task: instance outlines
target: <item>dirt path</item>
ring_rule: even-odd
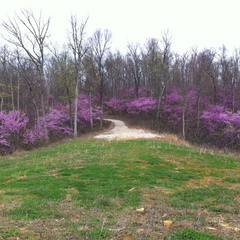
[[[104,119],[113,123],[115,124],[114,128],[101,134],[94,137],[94,138],[99,139],[107,139],[111,140],[124,139],[132,139],[151,138],[161,138],[165,137],[162,135],[156,134],[149,132],[144,131],[146,130],[140,129],[128,128],[123,121],[112,119]]]

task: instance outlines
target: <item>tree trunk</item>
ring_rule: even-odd
[[[74,112],[74,131],[73,136],[75,139],[78,135],[78,126],[77,122],[78,118],[78,97],[79,93],[78,88],[78,81],[79,83],[78,79],[75,87],[75,97]]]
[[[90,118],[90,123],[91,131],[93,128],[93,118],[92,114],[93,116],[92,111],[92,95],[90,91],[89,98],[89,104]]]
[[[67,93],[69,108],[69,112],[70,124],[70,128],[73,129],[73,124],[72,109],[72,103],[70,91],[68,87],[66,89]]]
[[[17,84],[18,82],[17,91],[17,110],[21,109],[20,108],[20,82],[19,73],[18,71]]]
[[[235,110],[235,99],[234,88],[232,88],[232,111],[234,114]]]
[[[12,106],[12,110],[15,110],[14,97],[13,81],[12,76],[12,72],[10,76],[11,91],[11,96]]]
[[[43,65],[44,67],[43,61],[41,65],[39,68],[40,83],[41,91],[40,89],[41,106],[43,123],[44,131],[44,136],[45,144],[48,145],[49,143],[49,132],[47,127],[46,116],[46,112],[47,108],[46,103],[45,101],[47,96],[46,95],[45,77],[44,71]]]
[[[183,138],[185,141],[186,137],[186,116],[187,102],[188,100],[186,95],[185,97],[182,108],[183,112],[182,113],[182,132]]]
[[[186,106],[183,106],[182,110],[183,108],[182,119],[182,132],[183,138],[185,141],[186,137],[186,129],[185,116],[185,112]]]
[[[199,136],[200,132],[200,101],[201,97],[199,95],[197,105],[197,136]]]
[[[2,112],[3,110],[3,105],[4,99],[5,98],[1,97],[1,101],[0,108]]]
[[[38,107],[36,107],[35,103],[34,103],[36,111],[37,124],[40,125],[40,116]]]
[[[101,104],[100,117],[100,127],[102,130],[103,126],[103,100],[101,100]]]
[[[49,132],[47,127],[46,116],[46,108],[44,95],[45,94],[41,93],[41,101],[42,115],[44,130],[45,144],[48,145],[49,143]]]
[[[136,100],[137,99],[139,98],[139,84],[137,79],[135,79],[135,88],[134,88]]]
[[[68,100],[69,108],[69,112],[70,124],[70,128],[73,129],[73,123],[72,110],[72,100],[70,99]]]
[[[100,109],[101,107],[100,114],[100,128],[104,127],[103,126],[103,98],[104,84],[103,86],[104,80],[104,76],[103,76],[101,63],[98,65],[100,65],[99,69],[99,73],[101,77],[100,88],[100,92],[99,90],[100,96]]]
[[[160,108],[162,97],[164,93],[166,87],[165,85],[162,89],[161,93],[159,94],[157,108],[156,120],[158,120],[160,115]]]

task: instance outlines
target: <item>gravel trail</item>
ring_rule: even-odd
[[[157,138],[162,138],[165,136],[157,134],[155,134],[150,132],[144,131],[146,130],[140,129],[128,128],[123,121],[112,119],[104,119],[113,123],[115,124],[114,128],[101,134],[94,137],[94,138],[99,139],[117,140],[124,139],[130,139]]]

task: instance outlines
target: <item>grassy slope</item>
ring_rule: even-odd
[[[15,236],[21,239],[163,239],[197,239],[189,237],[193,232],[181,233],[175,230],[188,228],[203,232],[207,231],[220,238],[212,238],[206,233],[201,239],[240,239],[240,162],[237,157],[210,154],[195,148],[171,144],[162,141],[148,140],[109,141],[80,139],[68,141],[46,148],[24,153],[14,156],[0,158],[0,240]],[[163,220],[172,220],[173,224],[169,227],[164,226]],[[136,208],[144,207],[144,212],[137,212]],[[183,234],[190,234],[184,238]],[[177,235],[182,233],[182,238]]]

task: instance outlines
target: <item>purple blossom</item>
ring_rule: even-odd
[[[115,98],[110,99],[110,101],[106,101],[105,104],[110,110],[117,113],[124,112],[125,112],[127,107],[126,104],[127,101],[125,100],[121,100],[114,97]]]
[[[13,110],[15,111],[10,111],[9,113],[5,114],[4,118],[2,119],[3,121],[2,123],[5,127],[8,132],[13,133],[17,133],[19,134],[22,129],[26,127],[26,123],[27,124],[29,120],[25,113],[21,113],[20,111]]]
[[[221,145],[238,144],[240,143],[240,111],[236,112],[238,113],[233,113],[224,109],[224,107],[219,105],[215,106],[211,105],[208,111],[206,111],[202,114],[201,119],[203,123],[203,125],[208,131],[207,135],[211,135],[209,137],[217,144]]]
[[[167,103],[170,105],[177,105],[181,102],[183,101],[183,97],[180,94],[178,89],[177,88],[173,88],[169,91],[171,92],[166,96],[165,101]]]
[[[72,129],[68,126],[69,122],[69,116],[65,111],[58,109],[52,109],[46,116],[46,121],[47,131],[49,131],[51,137],[52,136],[68,135],[72,134]],[[32,144],[45,139],[46,133],[44,126],[44,121],[41,117],[39,123],[35,124],[32,129],[29,129],[25,131],[23,143],[27,144],[31,143]]]
[[[43,124],[37,124],[31,129],[27,129],[25,133],[24,134],[22,143],[28,145],[26,144],[31,144],[35,143],[39,141],[42,141],[44,139],[45,135],[46,134],[44,129]]]
[[[127,106],[127,112],[131,114],[138,114],[142,113],[147,114],[151,111],[156,109],[157,105],[157,100],[149,97],[142,97],[138,99],[130,102],[131,103],[126,104]]]
[[[72,134],[72,130],[69,126],[68,128],[69,122],[69,115],[65,112],[61,110],[55,109],[54,109],[48,113],[46,117],[46,122],[48,130],[49,131],[53,134],[56,135],[63,135],[67,134],[68,135]]]
[[[26,116],[26,114],[15,110],[16,111],[11,111],[7,113],[2,111],[1,113],[0,111],[0,146],[4,148],[5,147],[10,147],[10,148],[14,147],[14,142],[18,141],[16,140],[16,134],[20,137],[24,136],[23,135],[24,130],[29,120]]]
[[[81,95],[79,96],[78,111],[78,122],[80,126],[80,128],[84,128],[88,126],[89,126],[92,117],[93,122],[99,120],[99,119],[101,108],[97,106],[92,104],[90,112],[90,101],[87,95]]]

